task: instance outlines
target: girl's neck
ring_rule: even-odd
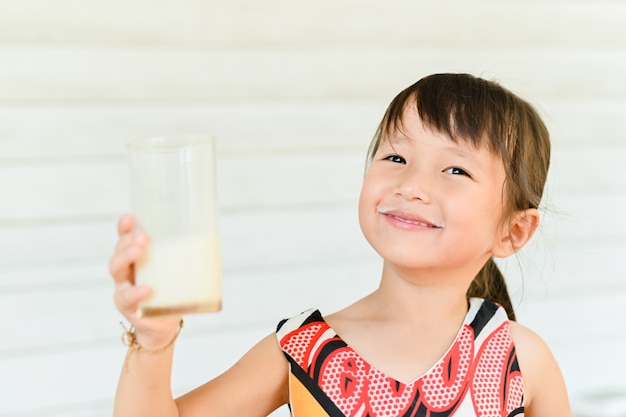
[[[379,288],[371,296],[371,301],[377,305],[378,311],[397,317],[409,317],[416,320],[425,320],[431,323],[439,323],[462,320],[467,313],[468,305],[466,294],[469,283],[467,279],[462,278],[454,279],[447,277],[428,274],[428,278],[418,278],[400,273],[386,265],[383,270],[383,275]]]

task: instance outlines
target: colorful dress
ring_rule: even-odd
[[[425,374],[408,385],[386,375],[369,364],[341,339],[326,322],[318,310],[308,310],[295,317],[283,321],[278,325],[277,336],[281,347],[290,365],[290,406],[293,417],[488,417],[520,417],[524,414],[522,377],[518,364],[514,345],[509,333],[510,325],[504,308],[483,299],[473,298],[463,324],[448,352]]]

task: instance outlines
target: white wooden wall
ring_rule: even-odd
[[[538,105],[553,134],[554,154],[543,229],[532,246],[506,265],[521,321],[536,330],[548,341],[561,364],[574,402],[588,394],[612,388],[626,391],[626,274],[622,266],[626,253],[626,177],[623,166],[626,159],[626,3],[608,0],[448,0],[444,1],[390,0],[305,1],[199,0],[0,0],[0,416],[98,417],[110,415],[112,399],[124,354],[107,265],[114,244],[116,218],[130,210],[125,145],[129,139],[153,134],[205,131],[219,139],[219,178],[224,275],[224,311],[218,314],[190,316],[176,349],[174,391],[181,394],[223,370],[282,319],[314,305],[326,313],[352,302],[375,287],[380,265],[358,230],[356,206],[366,147],[388,102],[401,89],[431,72],[466,71],[498,80]]]

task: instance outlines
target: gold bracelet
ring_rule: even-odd
[[[122,343],[129,348],[129,353],[134,352],[143,352],[149,354],[157,354],[162,352],[166,350],[171,347],[178,337],[184,325],[183,319],[181,319],[179,325],[177,332],[174,336],[167,344],[162,347],[154,349],[147,349],[142,346],[137,342],[136,337],[133,325],[129,330],[121,321],[120,323],[124,330],[123,334],[121,336]]]

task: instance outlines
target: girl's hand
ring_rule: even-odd
[[[118,231],[119,239],[109,265],[110,271],[115,284],[114,300],[117,308],[135,329],[138,344],[148,349],[158,348],[169,342],[177,331],[180,320],[179,316],[169,316],[146,318],[141,318],[137,315],[137,311],[139,302],[149,297],[152,289],[144,285],[135,285],[135,277],[134,270],[135,262],[139,259],[149,242],[148,237],[143,233],[136,230],[136,221],[134,217],[129,215],[121,217],[118,223]]]

